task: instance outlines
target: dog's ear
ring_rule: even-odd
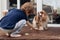
[[[37,16],[35,16],[35,20],[37,21]]]
[[[45,12],[42,11],[39,13],[43,14]]]
[[[38,22],[38,16],[35,16],[35,20],[37,24]]]
[[[38,17],[36,16],[35,15],[35,20],[38,21]]]
[[[36,21],[36,17],[35,15],[35,19]]]
[[[43,11],[39,12],[45,15],[47,15],[46,11],[42,10]]]

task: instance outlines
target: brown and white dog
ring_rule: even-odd
[[[46,31],[47,27],[47,24],[49,20],[49,18],[46,12],[44,10],[40,12],[39,11],[38,15],[35,16],[33,20],[33,28],[37,30],[44,30],[45,29]]]

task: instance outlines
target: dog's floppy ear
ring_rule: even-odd
[[[41,13],[45,15],[47,15],[47,13],[43,10],[39,13]]]
[[[38,16],[35,16],[35,20],[38,21]]]
[[[44,12],[43,11],[39,12],[43,14]]]
[[[35,20],[37,20],[37,16],[35,16]]]

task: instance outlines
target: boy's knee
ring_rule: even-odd
[[[26,24],[26,20],[22,20],[23,23]]]
[[[19,23],[21,23],[26,24],[26,20],[22,19],[24,20],[20,20]]]

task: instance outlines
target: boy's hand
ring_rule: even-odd
[[[27,25],[33,29],[34,29],[32,24],[28,21],[27,20]]]

